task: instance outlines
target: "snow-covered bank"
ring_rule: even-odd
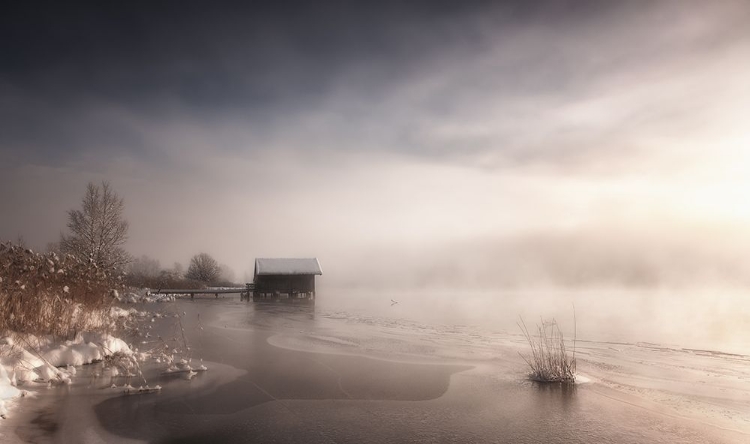
[[[76,366],[97,362],[116,354],[131,356],[134,351],[122,340],[106,333],[80,333],[74,340],[56,341],[49,338],[41,338],[31,335],[17,335],[0,338],[0,414],[7,414],[5,402],[18,397],[23,393],[17,387],[34,383],[70,383],[71,377],[76,374]]]
[[[92,374],[96,377],[103,376],[124,378],[115,386],[113,380],[111,389],[129,394],[151,393],[161,390],[159,386],[152,388],[147,385],[138,388],[131,386],[130,382],[148,384],[140,366],[147,364],[150,372],[159,376],[174,375],[186,375],[186,380],[208,369],[201,364],[192,366],[192,357],[184,337],[171,336],[182,329],[180,313],[160,313],[119,304],[85,313],[81,310],[80,316],[88,314],[93,319],[86,319],[86,325],[93,325],[97,332],[78,333],[73,340],[54,339],[54,336],[40,336],[7,332],[5,337],[0,337],[0,414],[5,414],[7,407],[5,401],[16,399],[27,393],[34,394],[33,388],[59,384],[76,384],[77,366],[104,361]],[[147,290],[136,290],[140,294],[132,293],[141,302],[158,302],[162,299],[150,297]],[[164,329],[152,334],[152,329],[163,318],[170,335],[164,335]],[[133,338],[133,346],[118,338],[121,334]],[[154,366],[162,368],[155,374]],[[115,299],[122,299],[116,292]],[[119,332],[114,336],[108,332]]]

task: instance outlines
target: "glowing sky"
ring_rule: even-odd
[[[332,282],[356,284],[366,269],[372,282],[392,281],[396,285],[473,285],[483,287],[544,283],[578,285],[610,283],[644,286],[692,282],[746,285],[750,282],[750,122],[750,2],[571,2],[553,1],[528,5],[524,2],[332,2],[256,4],[243,10],[181,2],[174,8],[132,5],[95,9],[65,5],[9,11],[0,20],[0,162],[0,239],[22,237],[37,249],[56,239],[65,226],[65,211],[78,205],[87,182],[108,180],[125,199],[130,228],[129,252],[158,258],[166,268],[203,250],[230,265],[241,279],[256,256],[318,256]]]

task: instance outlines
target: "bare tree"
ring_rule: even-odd
[[[192,257],[186,274],[187,278],[207,283],[216,282],[222,272],[216,260],[207,253],[201,253]]]
[[[123,247],[127,239],[128,223],[124,218],[124,200],[115,193],[108,182],[104,181],[100,186],[89,183],[82,201],[82,209],[68,211],[70,235],[61,235],[60,248],[63,253],[70,254],[82,261],[90,261],[98,267],[109,269],[124,269],[130,260],[129,256]]]

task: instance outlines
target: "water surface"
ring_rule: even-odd
[[[399,312],[349,310],[319,302],[317,307],[253,304],[230,298],[209,298],[139,306],[166,315],[144,323],[150,337],[133,338],[145,349],[159,335],[168,342],[185,334],[195,364],[202,360],[209,370],[190,379],[160,375],[156,363],[143,366],[149,383],[163,385],[161,394],[133,396],[95,395],[111,382],[93,378],[85,387],[80,382],[95,366],[82,370],[78,383],[55,396],[57,409],[49,407],[36,417],[47,430],[33,438],[33,442],[283,442],[665,442],[747,442],[750,437],[750,358],[744,355],[669,346],[656,343],[579,340],[576,346],[580,372],[591,382],[570,386],[533,384],[526,379],[526,368],[518,353],[527,349],[519,333],[470,323],[458,324],[407,316]]]

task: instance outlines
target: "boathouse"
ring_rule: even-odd
[[[317,258],[257,258],[255,262],[253,296],[253,301],[269,301],[284,300],[292,302],[309,302],[314,303],[315,297],[315,276],[323,274]]]

